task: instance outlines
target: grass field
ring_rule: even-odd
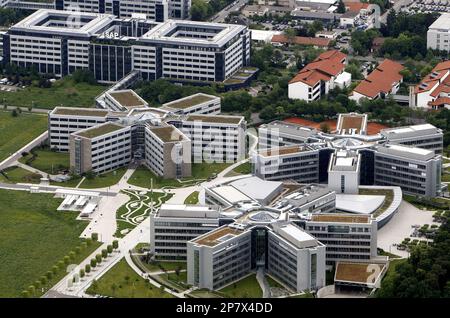
[[[87,293],[92,294],[98,294],[112,297],[123,298],[171,298],[173,296],[159,289],[147,282],[132,270],[123,258],[122,260],[113,267],[104,275],[98,280],[96,284],[92,285],[88,288]]]
[[[238,166],[228,173],[227,173],[226,177],[231,177],[241,175],[251,174],[252,170],[252,166],[250,162],[246,162]]]
[[[235,298],[262,298],[263,293],[256,279],[256,275],[253,274],[241,280],[222,289],[218,291],[224,294],[228,297]]]
[[[33,160],[31,160],[32,156],[31,154],[21,158],[19,161],[41,171],[45,172],[49,174],[56,174],[62,170],[70,170],[70,157],[69,153],[60,153],[52,151],[47,148],[37,148],[33,150],[33,151],[36,156]]]
[[[128,182],[133,185],[146,188],[151,188],[151,179],[153,179],[153,188],[162,188],[166,187],[173,188],[179,188],[185,186],[193,185],[197,180],[205,180],[212,176],[213,173],[219,173],[231,165],[227,163],[217,163],[209,164],[203,163],[201,164],[192,164],[192,177],[182,179],[180,183],[178,180],[172,179],[164,179],[161,177],[157,176],[151,171],[145,167],[139,167],[130,178]]]
[[[22,113],[17,117],[13,117],[10,112],[0,111],[0,162],[24,146],[47,130],[47,116],[44,114],[38,114]]]
[[[16,106],[29,107],[34,103],[34,107],[37,108],[52,109],[57,106],[76,107],[93,107],[95,103],[95,97],[97,96],[107,88],[101,85],[92,85],[85,83],[76,83],[69,77],[64,78],[64,79],[56,81],[51,88],[40,88],[34,85],[32,85],[24,89],[17,92],[10,92],[0,91],[0,100],[3,104],[5,103],[9,106]]]
[[[62,199],[53,199],[53,195],[47,194],[30,194],[26,192],[16,191],[0,190],[0,297],[19,297],[22,291],[47,272],[60,260],[82,242],[79,236],[87,224],[76,220],[77,213],[65,212],[57,212],[56,210]]]
[[[198,204],[199,200],[199,192],[197,191],[195,191],[188,196],[184,202],[185,204],[189,204],[193,205],[194,204]]]
[[[92,179],[88,179],[86,178],[80,186],[80,188],[92,189],[101,188],[106,188],[114,185],[118,183],[128,169],[125,167],[123,167],[116,170],[103,174],[97,176]]]
[[[187,262],[166,262],[160,261],[162,262],[156,262],[148,264],[147,263],[143,263],[143,265],[147,268],[149,272],[157,272],[162,270],[163,269],[166,271],[173,271],[177,269],[178,268],[182,270],[186,270],[187,266]]]
[[[2,172],[6,175],[0,174],[0,182],[7,183],[28,183],[39,184],[42,177],[44,177],[39,174],[36,174],[28,171],[22,168],[15,166],[13,167],[8,167],[6,170],[5,168]]]

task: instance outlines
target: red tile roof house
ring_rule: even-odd
[[[370,100],[374,100],[380,98],[384,99],[386,97],[391,94],[395,94],[398,90],[403,80],[403,76],[399,73],[405,68],[401,64],[388,59],[385,59],[381,64],[358,85],[350,95],[350,99],[354,100],[358,102],[363,98],[366,98]]]
[[[347,61],[347,55],[337,50],[331,50],[323,53],[312,62],[304,67],[289,83],[288,92],[290,99],[300,99],[309,102],[320,99],[320,97],[328,93],[330,89],[340,86],[341,87],[350,85],[351,81],[351,75],[344,71]]]
[[[411,107],[418,107],[430,109],[450,108],[450,61],[445,61],[438,64],[421,82],[421,83],[416,86],[412,92]]]

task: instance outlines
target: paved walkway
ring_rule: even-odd
[[[263,292],[263,298],[269,298],[271,297],[270,286],[265,276],[264,270],[261,266],[257,271],[256,278]]]
[[[394,244],[400,244],[404,238],[410,237],[413,231],[412,225],[439,224],[434,222],[433,221],[433,211],[424,211],[417,208],[413,205],[405,201],[403,201],[400,206],[398,211],[389,222],[378,231],[378,247],[382,248],[384,251],[393,253],[402,257],[407,257],[409,256],[407,251],[401,251],[392,245]],[[423,238],[416,238],[420,240],[426,240]]]

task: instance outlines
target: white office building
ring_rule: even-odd
[[[163,204],[158,210],[156,214],[150,214],[151,252],[158,260],[175,261],[186,261],[187,242],[218,227],[219,227],[219,214],[218,210],[210,206],[192,205],[177,205]]]
[[[360,174],[361,156],[358,154],[350,151],[340,150],[331,156],[328,172],[328,187],[338,193],[357,194],[359,190],[360,180]]]
[[[106,123],[107,119],[108,111],[97,109],[75,108],[57,107],[49,113],[48,120],[49,144],[51,149],[61,152],[69,152],[69,138],[71,134],[81,130],[96,126],[100,124]]]
[[[204,115],[216,115],[220,114],[221,110],[221,101],[220,97],[201,93],[192,95],[167,103],[163,104],[161,108],[162,109],[177,115],[187,115],[191,114]]]
[[[192,142],[192,156],[195,163],[205,162],[237,162],[245,159],[246,143],[246,122],[243,116],[205,115],[189,115],[180,122],[175,124]]]
[[[427,34],[427,48],[435,50],[450,52],[450,13],[443,13],[429,28]]]
[[[75,174],[79,175],[87,172],[104,173],[118,168],[131,163],[131,128],[128,126],[124,126],[114,123],[106,123],[100,125],[79,131],[70,135],[70,165]]]
[[[362,215],[340,214],[333,213],[331,214],[320,214],[312,215],[310,220],[305,221],[305,230],[326,246],[326,261],[328,265],[338,261],[367,261],[377,257],[377,222],[368,215]]]

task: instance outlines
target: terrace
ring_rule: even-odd
[[[261,155],[265,157],[278,156],[294,154],[309,150],[307,149],[309,148],[300,146],[296,146],[284,147],[266,150],[260,152],[260,156]]]

